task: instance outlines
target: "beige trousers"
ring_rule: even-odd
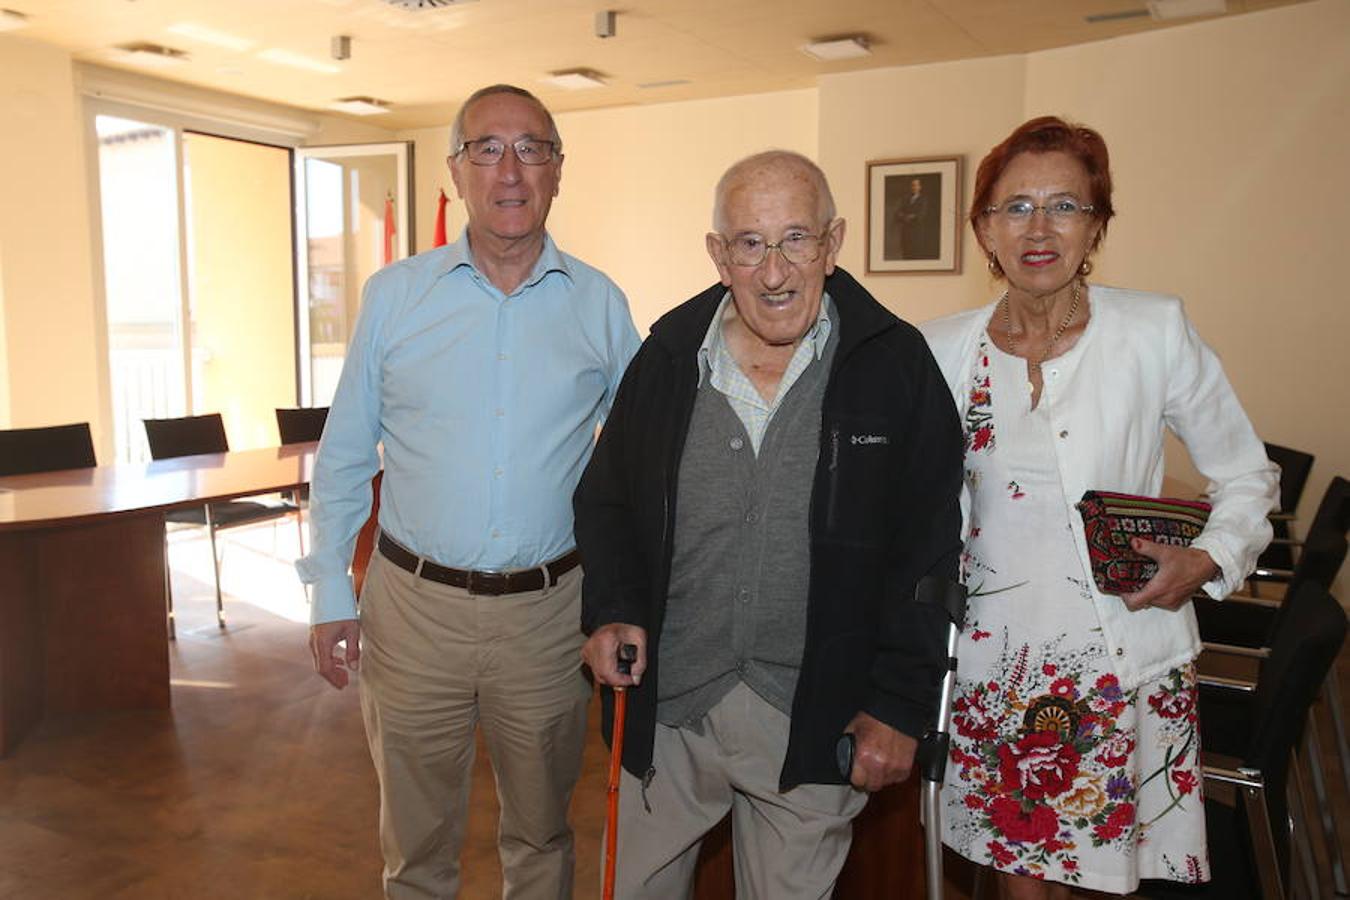
[[[625,771],[621,782],[616,875],[617,900],[683,900],[691,895],[699,847],[705,834],[731,810],[736,896],[745,900],[819,900],[830,897],[851,843],[851,820],[865,807],[867,795],[846,785],[802,785],[783,793],[777,787],[788,739],[789,718],[740,683],[702,719],[703,733],[657,725],[653,766],[656,773],[645,790],[639,780]]]
[[[581,570],[577,567],[545,591],[496,596],[475,595],[415,576],[373,555],[362,599],[361,701],[369,744],[381,787],[380,829],[386,897],[394,900],[453,899],[459,891],[459,857],[465,829],[477,725],[481,725],[494,772],[501,809],[499,840],[504,900],[571,900],[575,850],[566,812],[580,769],[590,688],[581,671],[579,652],[583,637],[579,629]]]

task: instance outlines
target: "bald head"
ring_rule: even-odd
[[[818,220],[822,226],[835,218],[835,205],[825,174],[815,163],[802,154],[783,150],[771,150],[752,155],[733,164],[718,181],[715,191],[713,227],[716,232],[726,233],[726,211],[728,199],[734,192],[772,183],[779,189],[784,182],[800,182],[803,189],[812,192],[819,213]]]

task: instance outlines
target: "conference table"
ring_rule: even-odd
[[[299,488],[309,483],[317,443],[183,457],[136,465],[124,464],[0,478],[0,683],[0,758],[8,754],[45,716],[116,709],[167,708],[170,702],[164,514],[168,511],[247,496]]]

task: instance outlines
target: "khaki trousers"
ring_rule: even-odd
[[[653,765],[656,773],[644,792],[641,781],[625,771],[621,782],[616,874],[617,900],[683,900],[691,895],[699,847],[705,834],[731,810],[736,896],[745,900],[819,900],[830,897],[851,843],[851,820],[863,809],[868,795],[845,785],[801,785],[783,793],[778,790],[778,779],[787,748],[789,718],[740,682],[702,720],[703,734],[657,724]]]
[[[574,870],[573,836],[567,817],[571,793],[579,775],[590,688],[580,669],[580,567],[564,575],[556,586],[541,591],[497,596],[474,595],[412,575],[374,554],[361,600],[361,700],[368,740],[381,787],[380,838],[385,862],[384,887],[389,900],[456,898],[459,888],[459,857],[466,824],[477,725],[481,725],[494,772],[501,809],[499,840],[504,900],[571,900]]]

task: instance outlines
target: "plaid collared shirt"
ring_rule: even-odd
[[[774,399],[767,404],[733,357],[723,337],[722,325],[734,312],[732,296],[728,290],[718,308],[698,352],[700,371],[700,385],[707,383],[726,396],[733,410],[744,425],[756,455],[763,437],[782,400],[803,372],[824,354],[832,328],[831,316],[832,304],[827,293],[823,296],[816,322],[798,344],[785,370]]]

